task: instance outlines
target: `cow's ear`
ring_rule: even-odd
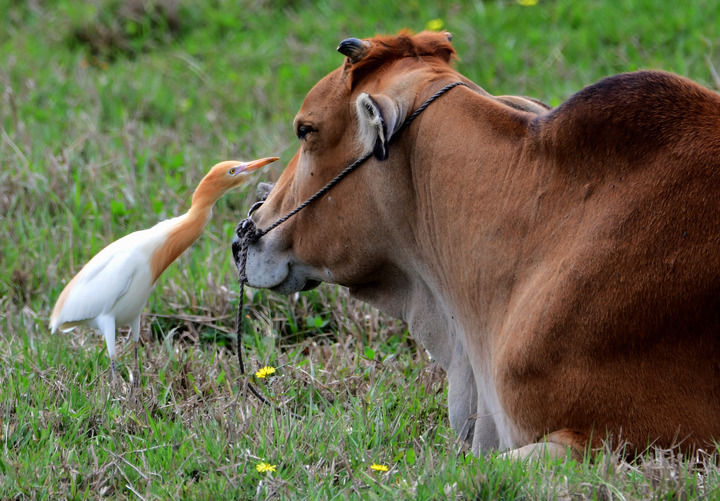
[[[372,151],[378,160],[385,160],[388,155],[388,147],[390,139],[399,126],[399,122],[401,115],[400,107],[395,101],[383,94],[370,95],[366,93],[361,93],[356,100],[356,107],[359,124],[359,140],[363,147],[364,152]]]

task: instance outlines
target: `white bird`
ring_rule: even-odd
[[[50,320],[50,328],[53,334],[58,330],[66,332],[81,324],[96,328],[104,337],[111,362],[113,378],[115,380],[115,333],[118,326],[129,325],[135,342],[135,370],[133,374],[133,385],[138,387],[139,371],[137,342],[139,341],[141,313],[159,277],[165,269],[199,237],[210,218],[213,206],[226,192],[240,185],[245,181],[247,173],[274,161],[277,157],[269,157],[249,162],[225,161],[213,166],[197,187],[193,195],[190,209],[184,215],[159,222],[151,228],[131,233],[108,245],[92,258],[63,289],[54,307]]]

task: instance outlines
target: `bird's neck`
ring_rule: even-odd
[[[152,282],[154,283],[167,267],[185,251],[202,233],[210,218],[214,202],[210,203],[197,203],[193,199],[193,204],[187,213],[175,219],[176,221],[168,230],[167,236],[164,242],[153,254],[151,262]]]

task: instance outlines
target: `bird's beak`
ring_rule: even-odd
[[[267,157],[264,158],[244,163],[240,165],[240,172],[245,173],[255,170],[268,164],[278,160],[278,157]]]

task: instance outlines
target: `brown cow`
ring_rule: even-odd
[[[612,76],[584,89],[553,111],[522,97],[494,97],[455,71],[449,63],[455,54],[446,34],[428,32],[342,42],[345,63],[317,83],[307,96],[294,122],[301,145],[262,207],[252,217],[262,229],[309,196],[365,151],[377,154],[314,204],[249,247],[247,266],[248,284],[287,293],[303,290],[323,281],[347,286],[352,294],[407,322],[412,333],[448,373],[450,423],[460,436],[471,441],[474,453],[493,448],[514,449],[512,456],[535,454],[544,446],[552,453],[581,452],[609,434],[642,450],[646,445],[704,447],[720,436],[720,96],[686,79],[662,72],[641,72]],[[465,81],[430,105],[406,131],[389,141],[405,118],[439,88],[452,81]]]

